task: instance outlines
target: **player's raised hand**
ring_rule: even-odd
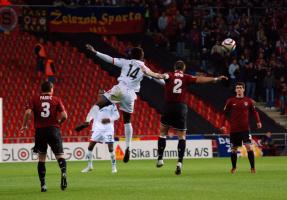
[[[93,52],[96,53],[96,51],[92,45],[88,44],[86,44],[86,47],[88,50]]]
[[[219,80],[217,81],[228,80],[228,77],[224,76],[220,76],[216,78]]]

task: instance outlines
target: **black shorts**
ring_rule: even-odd
[[[182,103],[167,103],[164,108],[164,111],[162,116],[161,117],[161,123],[166,126],[173,127],[174,129],[183,130],[187,130],[187,117],[188,109],[186,104]]]
[[[230,138],[231,148],[233,147],[237,147],[242,146],[242,141],[244,145],[245,144],[251,144],[250,133],[249,131],[246,131],[242,132],[234,132],[230,134]]]
[[[62,140],[61,136],[60,129],[56,127],[46,127],[44,128],[38,128],[36,129],[35,140],[35,151],[39,153],[47,153],[47,149],[48,145],[50,146],[52,150],[55,155],[63,154],[64,153],[63,149]]]

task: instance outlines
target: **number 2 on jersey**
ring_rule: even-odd
[[[43,111],[41,113],[41,117],[46,118],[50,116],[50,103],[48,102],[42,102],[41,107],[42,105]]]
[[[129,76],[133,78],[134,79],[138,78],[137,77],[138,71],[139,73],[140,68],[137,68],[132,71],[133,66],[131,63],[129,66],[130,68],[127,74],[127,76]]]
[[[182,84],[182,80],[180,79],[174,79],[174,82],[175,86],[173,88],[173,93],[177,93],[178,94],[182,93],[182,89],[181,88]]]

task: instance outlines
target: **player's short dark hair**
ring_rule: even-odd
[[[184,71],[186,67],[185,63],[183,62],[185,61],[179,60],[175,62],[174,66],[174,70],[180,70]]]
[[[48,81],[45,81],[47,82],[42,83],[41,87],[41,91],[44,92],[51,92],[51,91],[53,87],[53,83],[52,83]]]
[[[105,90],[103,89],[99,89],[99,90],[98,94],[101,95],[105,93]]]
[[[135,47],[131,49],[131,51],[130,55],[131,59],[142,60],[143,60],[144,56],[144,52],[142,48],[138,47]]]
[[[245,88],[245,83],[243,82],[237,82],[235,86],[235,87],[238,86],[242,86],[244,90]]]

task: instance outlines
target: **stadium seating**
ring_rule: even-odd
[[[108,90],[117,82],[115,78],[110,75],[82,53],[78,52],[77,48],[73,47],[67,42],[63,44],[59,42],[52,43],[48,41],[46,45],[47,53],[55,62],[57,74],[55,88],[55,95],[62,97],[63,102],[66,107],[69,118],[62,128],[62,135],[65,142],[75,142],[88,141],[90,134],[89,129],[78,134],[73,130],[76,125],[85,119],[85,116],[92,104],[96,101],[98,90],[103,89]],[[31,128],[22,136],[19,132],[23,118],[25,108],[25,104],[31,95],[39,93],[40,83],[46,78],[43,76],[38,76],[36,72],[36,62],[33,50],[37,40],[35,37],[27,33],[21,34],[13,33],[9,35],[0,34],[0,40],[1,44],[0,53],[0,69],[1,85],[0,96],[3,97],[4,105],[3,113],[4,117],[4,139],[4,143],[24,143],[33,141],[34,133],[33,128]],[[132,119],[134,130],[134,135],[138,136],[145,135],[158,135],[159,131],[159,113],[138,97],[135,106],[135,113]],[[124,136],[123,120],[122,116],[116,124],[116,136]],[[34,126],[30,122],[30,127]]]

